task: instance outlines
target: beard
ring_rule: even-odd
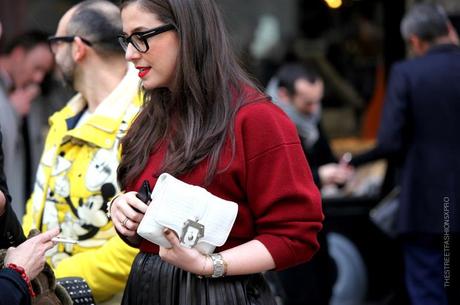
[[[58,66],[59,76],[59,80],[63,85],[63,86],[67,88],[74,89],[74,72],[72,71],[65,70],[61,67]]]
[[[63,61],[58,61],[56,62],[57,70],[58,70],[59,80],[63,85],[65,87],[69,88],[74,89],[75,75],[75,71],[76,65],[74,61],[72,59],[71,54],[69,51]]]

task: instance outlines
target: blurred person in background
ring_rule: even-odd
[[[17,245],[21,242],[26,240],[19,222],[11,207],[11,197],[9,194],[6,178],[4,171],[4,156],[2,146],[2,136],[1,125],[0,128],[0,249],[4,249],[13,246]],[[0,22],[0,38],[2,33],[2,26]],[[0,94],[2,93],[0,90]]]
[[[30,31],[18,36],[7,45],[5,52],[0,55],[0,122],[3,132],[3,147],[5,162],[5,172],[9,182],[9,188],[13,199],[12,206],[19,218],[24,214],[24,203],[26,199],[26,176],[30,162],[26,151],[28,138],[23,134],[25,118],[29,113],[32,101],[40,94],[40,86],[46,75],[53,67],[53,57],[47,44],[47,34],[37,31]]]
[[[324,92],[324,83],[321,77],[311,68],[298,63],[289,63],[282,66],[269,83],[267,90],[272,97],[274,102],[287,114],[296,125],[304,152],[310,165],[316,185],[320,188],[326,185],[342,185],[353,175],[353,170],[345,164],[339,164],[330,147],[328,139],[321,127],[321,102]],[[328,252],[328,246],[325,232],[321,231],[318,235],[318,240],[320,244],[320,249],[310,261],[300,265],[277,273],[278,282],[281,287],[280,295],[285,297],[284,304],[289,305],[314,304],[329,304],[332,293],[332,288],[335,278],[335,272],[333,262]]]
[[[329,144],[329,140],[322,129],[321,122],[321,103],[324,93],[324,82],[317,72],[311,68],[297,63],[290,63],[282,66],[267,87],[267,93],[272,96],[274,103],[278,105],[291,119],[296,125],[303,148],[309,162],[315,182],[319,188],[325,185],[333,184],[340,185],[344,184],[351,176],[353,172],[352,169],[344,164],[339,164],[337,159],[334,155]]]
[[[2,146],[2,135],[0,130],[0,249],[4,249],[9,248],[2,263],[5,267],[0,270],[0,305],[6,305],[15,304],[22,305],[31,304],[32,297],[30,280],[36,277],[43,268],[45,261],[45,252],[55,244],[50,240],[59,233],[58,229],[53,230],[30,239],[26,241],[20,224],[16,216],[11,207],[11,198],[9,194],[6,182],[6,178],[3,170],[4,162]],[[2,27],[0,22],[0,36],[1,38]]]
[[[13,210],[11,204],[11,197],[9,193],[5,174],[3,169],[4,167],[4,159],[3,150],[1,146],[2,142],[2,131],[0,127],[0,249],[4,249],[13,246],[17,246],[26,239],[21,226],[16,215]]]
[[[399,180],[401,188],[397,218],[397,229],[402,242],[405,266],[405,280],[411,302],[415,305],[424,304],[431,305],[460,304],[458,288],[453,288],[458,284],[459,256],[458,247],[460,228],[460,207],[458,201],[460,197],[460,144],[458,136],[460,121],[460,50],[458,36],[441,6],[429,4],[416,4],[408,11],[401,23],[401,32],[414,58],[394,65],[390,75],[376,147],[372,150],[351,160],[351,164],[355,166],[381,158],[385,158],[398,162],[401,169]]]
[[[116,170],[119,162],[120,141],[140,107],[141,99],[137,74],[134,68],[128,66],[116,35],[122,32],[120,12],[117,6],[106,0],[80,2],[65,13],[59,22],[55,35],[48,39],[56,62],[57,69],[65,83],[72,87],[78,92],[65,107],[51,116],[50,127],[36,177],[33,193],[27,204],[27,209],[23,221],[24,232],[36,227],[42,231],[57,227],[61,229],[62,237],[78,240],[79,244],[58,244],[47,253],[51,265],[54,269],[57,278],[73,276],[83,278],[91,289],[97,302],[105,301],[123,290],[134,256],[138,251],[125,244],[116,234],[106,212],[107,203],[118,190]]]

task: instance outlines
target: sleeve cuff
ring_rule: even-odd
[[[26,299],[30,300],[31,298],[29,294],[27,284],[24,280],[19,273],[8,268],[4,268],[0,270],[0,279],[2,279],[2,289],[11,289],[11,295],[16,297],[20,296],[16,293],[13,292],[17,289],[20,293],[22,300]],[[31,302],[29,301],[23,304],[28,304]]]
[[[302,249],[302,251],[297,251],[290,246],[284,239],[285,238],[272,235],[261,235],[254,238],[261,242],[267,249],[272,256],[275,263],[275,270],[278,271],[291,267],[304,262],[308,261],[318,249],[319,247],[317,244],[315,248]]]

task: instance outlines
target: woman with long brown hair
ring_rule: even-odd
[[[308,260],[318,248],[316,234],[321,228],[322,216],[319,193],[314,184],[294,126],[279,108],[273,105],[253,84],[239,66],[231,50],[220,14],[213,0],[124,0],[121,5],[124,32],[119,40],[126,52],[126,58],[136,66],[146,92],[143,108],[122,142],[122,159],[118,172],[119,181],[125,193],[116,198],[109,209],[116,229],[126,242],[141,249],[136,258],[124,293],[123,304],[184,304],[275,304],[261,272],[272,269],[284,269]],[[166,172],[187,183],[203,187],[213,195],[238,203],[238,215],[226,243],[210,255],[205,255],[193,248],[182,247],[174,231],[166,229],[164,233],[172,248],[160,247],[140,237],[136,231],[148,207],[135,196],[145,179],[154,186],[159,175]]]

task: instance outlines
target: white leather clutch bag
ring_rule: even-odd
[[[170,248],[171,245],[164,235],[164,229],[167,228],[174,230],[180,238],[182,245],[190,248],[193,247],[205,254],[209,254],[213,252],[215,248],[224,244],[228,237],[237,215],[238,207],[236,203],[222,199],[210,193],[203,188],[191,185],[181,181],[166,173],[160,175],[152,192],[151,197],[151,202],[142,221],[137,229],[137,233],[142,237],[162,247]]]

